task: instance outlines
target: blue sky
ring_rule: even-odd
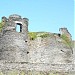
[[[18,14],[22,16],[22,17],[26,17],[29,18],[29,31],[36,31],[34,32],[41,31],[45,31],[50,32],[59,33],[59,28],[63,27],[67,27],[72,36],[73,39],[75,39],[74,32],[74,25],[75,27],[74,20],[74,9],[75,5],[74,4],[74,0],[1,0],[0,3],[0,17],[5,16],[7,17],[12,14]]]

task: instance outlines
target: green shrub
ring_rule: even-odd
[[[37,36],[37,33],[35,32],[29,32],[29,34],[30,40],[34,40]]]
[[[0,24],[0,33],[5,25],[5,22],[1,21]]]
[[[36,40],[34,39],[38,37],[45,38],[50,36],[50,34],[49,33],[43,32],[29,32],[30,41],[31,40]]]
[[[1,32],[3,27],[2,23],[0,23],[0,32]]]
[[[61,38],[64,40],[66,45],[70,47],[72,47],[72,44],[69,38],[64,34],[60,36],[62,37]]]

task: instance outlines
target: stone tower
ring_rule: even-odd
[[[61,35],[65,34],[70,40],[72,40],[71,37],[72,37],[67,28],[63,27],[65,28],[60,28],[59,30]]]
[[[28,36],[28,19],[26,18],[21,18],[21,16],[14,14],[12,15],[10,15],[8,19],[6,17],[2,17],[2,21],[6,23],[3,24],[5,24],[3,28],[2,32],[0,36],[0,59],[1,61],[10,62],[28,62],[27,54],[28,46],[27,42]],[[18,32],[17,33],[16,28],[18,24],[20,28],[20,32]]]

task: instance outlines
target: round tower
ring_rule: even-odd
[[[3,33],[1,38],[0,39],[0,60],[7,62],[28,62],[27,51],[28,53],[28,46],[27,42],[28,36],[27,38],[28,34],[28,23],[27,22],[29,21],[24,21],[22,17],[21,19],[21,16],[17,15],[11,15],[11,17],[10,15],[6,24],[5,22],[5,25],[3,29]],[[16,29],[18,24],[19,28],[17,29],[20,29],[19,33]]]

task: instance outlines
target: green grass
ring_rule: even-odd
[[[34,40],[38,37],[45,38],[50,36],[50,34],[46,32],[30,32],[28,33],[29,35],[30,40]]]

